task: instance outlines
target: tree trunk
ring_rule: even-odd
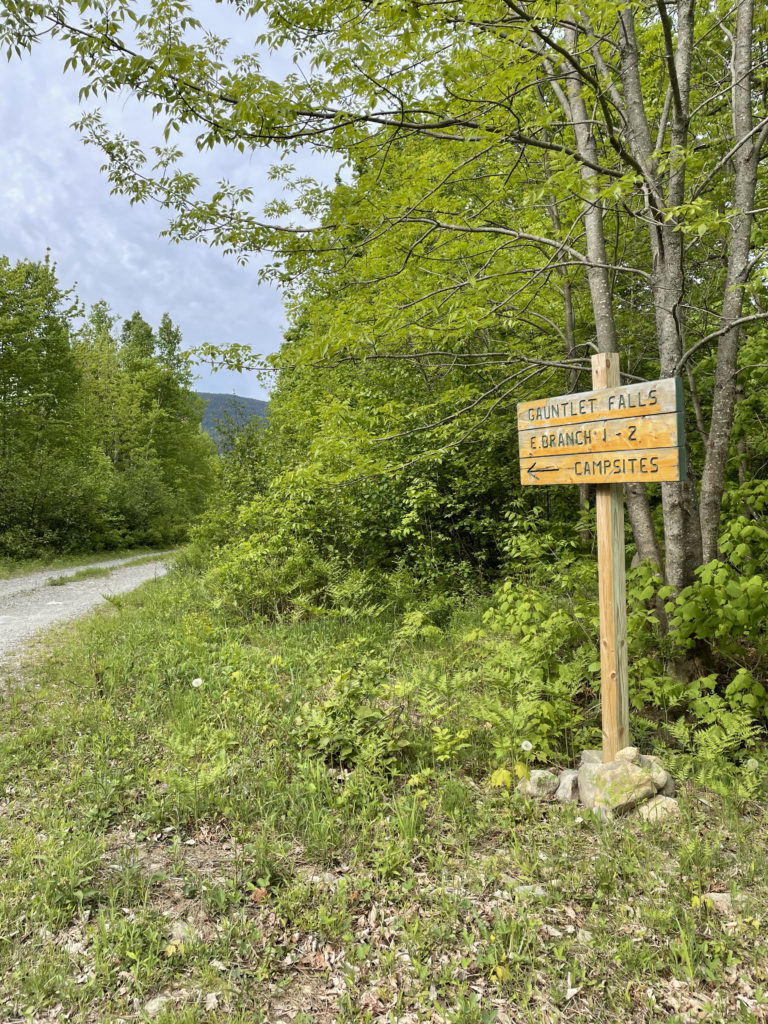
[[[646,486],[641,483],[626,484],[627,505],[629,517],[637,550],[637,556],[640,561],[650,561],[663,574],[663,557],[654,525],[652,520],[649,500]]]
[[[599,197],[598,171],[594,169],[599,163],[599,157],[578,75],[570,72],[567,76],[567,113],[570,117],[576,139],[578,151],[587,162],[581,164],[580,174],[587,187],[583,214],[588,262],[587,273],[595,325],[598,352],[619,352],[614,318],[611,285],[603,225],[603,207]],[[576,29],[568,29],[565,34],[566,44],[572,52],[577,52],[578,38]]]
[[[671,161],[664,199],[664,184],[658,171],[644,102],[639,70],[639,57],[633,11],[625,7],[619,14],[619,37],[620,69],[625,99],[629,142],[634,156],[645,173],[646,204],[653,262],[651,276],[661,377],[673,376],[683,352],[684,238],[674,223],[666,223],[660,211],[663,205],[681,205],[685,192],[685,161]],[[686,482],[661,484],[665,550],[665,579],[677,590],[692,582],[694,570],[701,560],[700,525],[695,487],[690,478]],[[672,148],[683,151],[687,143],[691,60],[693,44],[693,0],[681,0],[678,5],[677,48],[674,54],[671,49],[671,26],[666,41],[666,58],[672,98],[671,134]]]
[[[749,469],[749,455],[745,431],[741,430],[736,440],[736,448],[738,459],[738,479],[741,486],[747,483],[750,478]],[[750,519],[754,520],[758,519],[758,515],[748,500],[744,500],[742,506],[745,515]],[[742,382],[738,381],[736,386],[735,401],[737,405],[746,398]]]
[[[711,421],[701,486],[700,504],[703,542],[703,560],[707,562],[718,557],[718,538],[726,465],[730,446],[736,395],[736,373],[741,334],[737,321],[742,315],[745,284],[748,278],[753,213],[761,138],[756,144],[753,140],[751,87],[753,16],[753,0],[740,0],[737,11],[731,63],[734,143],[739,146],[733,156],[735,179],[728,262],[721,315],[723,331],[718,347]]]
[[[576,352],[576,321],[571,284],[566,267],[559,267],[558,272],[564,309],[564,333],[566,354],[568,358],[574,357]],[[589,484],[578,484],[579,509],[582,514],[581,525],[578,532],[579,539],[584,548],[592,545],[592,532],[583,514],[589,507]],[[562,225],[556,196],[553,193],[549,198],[547,206],[554,227],[559,237]],[[577,391],[579,371],[575,367],[569,370],[569,391],[572,393]],[[545,104],[543,91],[539,87],[538,94],[543,108]],[[543,132],[544,140],[549,141],[548,133]]]

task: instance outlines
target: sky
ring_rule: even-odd
[[[25,59],[0,63],[0,253],[12,259],[42,259],[49,248],[62,287],[76,286],[76,293],[87,306],[103,298],[121,318],[137,310],[155,327],[165,311],[181,328],[186,347],[204,342],[249,344],[261,355],[277,350],[286,320],[279,291],[258,281],[258,258],[244,267],[217,251],[191,241],[180,245],[158,237],[167,222],[167,213],[153,206],[131,206],[124,197],[111,195],[101,152],[84,144],[71,125],[83,108],[78,99],[79,75],[60,71],[68,52],[56,41],[39,44]],[[191,167],[210,183],[224,177],[253,186],[259,207],[275,196],[275,184],[267,180],[267,170],[275,158],[264,152],[250,157],[218,150],[193,160]],[[199,365],[197,389],[260,398],[268,397],[255,375],[211,370]],[[105,107],[108,123],[141,140],[148,125],[145,115],[128,99]],[[334,168],[307,152],[291,159],[298,168],[330,180]],[[264,55],[264,69],[278,76],[287,64],[285,57]],[[214,12],[215,30],[226,32],[231,26],[215,21],[225,16]]]

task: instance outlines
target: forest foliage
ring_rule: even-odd
[[[197,534],[206,583],[217,606],[239,619],[400,615],[403,643],[419,642],[448,627],[462,601],[492,593],[486,619],[451,682],[425,681],[419,712],[456,737],[499,720],[508,747],[494,752],[501,764],[529,736],[545,757],[590,739],[597,703],[595,565],[589,489],[521,490],[519,483],[514,402],[589,388],[589,353],[618,351],[625,381],[684,376],[689,475],[685,482],[625,488],[636,568],[630,582],[632,729],[657,733],[670,743],[744,757],[766,726],[768,562],[768,336],[765,145],[768,140],[768,12],[752,0],[625,4],[466,0],[336,4],[235,3],[231,13],[259,34],[256,45],[206,32],[191,4],[179,0],[38,3],[22,0],[0,16],[0,38],[18,55],[55,34],[69,47],[68,68],[82,77],[84,99],[132,94],[158,118],[161,137],[130,140],[93,107],[78,122],[85,139],[102,150],[112,188],[135,202],[158,201],[170,211],[169,236],[217,245],[243,262],[268,249],[275,256],[265,272],[285,293],[290,325],[280,354],[267,361],[237,347],[206,346],[204,354],[233,368],[253,367],[277,372],[267,429],[247,432],[226,460],[223,492]],[[220,182],[208,193],[183,152],[192,137],[196,148],[278,156],[271,175],[282,193],[262,212],[250,183]],[[328,730],[383,697],[341,680],[325,712]],[[290,162],[303,145],[338,161],[334,182],[315,181]],[[277,81],[264,69],[258,48],[292,53],[298,69]]]
[[[487,749],[491,767],[516,761],[522,741],[533,742],[536,759],[546,762],[599,742],[599,679],[597,573],[592,501],[582,510],[576,488],[522,489],[515,459],[516,419],[512,408],[476,426],[471,442],[426,452],[424,434],[407,431],[387,442],[374,441],[376,408],[395,395],[404,424],[422,414],[421,404],[458,381],[429,383],[401,362],[379,361],[318,372],[294,369],[295,342],[287,341],[279,359],[286,362],[271,397],[269,424],[243,433],[223,461],[223,488],[195,534],[198,562],[214,605],[243,625],[256,620],[346,619],[358,623],[397,620],[400,646],[453,644],[454,657],[448,669],[403,683],[414,719],[393,733],[387,716],[394,696],[377,678],[356,674],[332,684],[325,703],[307,711],[300,724],[318,752],[345,750],[352,761],[386,745],[386,758],[397,760],[397,743],[412,743],[411,730],[433,722],[436,742],[454,762],[463,746]],[[746,761],[764,740],[768,715],[768,484],[763,474],[739,485],[739,457],[733,450],[717,559],[700,568],[689,586],[675,591],[649,560],[637,564],[637,550],[628,530],[628,552],[635,566],[629,574],[630,691],[636,740],[697,753],[717,776],[724,755]],[[767,452],[761,414],[750,422],[748,437],[753,454]],[[470,632],[461,629],[462,610],[479,604],[486,613]],[[655,515],[660,516],[657,487],[650,493]],[[463,384],[471,395],[472,374]]]
[[[623,4],[475,0],[293,4],[260,0],[229,5],[235,29],[231,42],[202,23],[203,10],[183,0],[39,3],[20,0],[0,15],[0,37],[13,55],[56,35],[70,51],[64,66],[80,76],[84,101],[130,95],[151,109],[158,130],[133,140],[111,126],[105,110],[91,105],[77,124],[87,142],[101,149],[112,188],[135,202],[157,201],[170,211],[169,236],[217,244],[244,262],[266,249],[276,256],[267,272],[280,282],[314,327],[297,352],[303,364],[386,358],[413,362],[415,374],[459,370],[457,388],[440,389],[446,409],[429,400],[408,428],[444,425],[463,411],[476,421],[521,397],[548,392],[559,365],[571,390],[582,385],[590,350],[619,351],[626,380],[685,375],[689,396],[692,473],[687,480],[663,485],[658,517],[643,486],[628,486],[627,501],[635,542],[676,589],[692,584],[696,567],[716,557],[731,442],[738,428],[744,345],[765,317],[764,150],[768,138],[765,7],[754,0]],[[200,151],[220,147],[249,159],[274,156],[275,199],[262,211],[248,177],[206,184],[184,155],[190,143]],[[338,184],[314,180],[291,160],[306,145],[340,164]],[[259,51],[292,55],[296,69],[273,78]],[[462,374],[473,366],[486,385],[463,403]],[[397,431],[396,408],[384,401],[379,412]]]
[[[22,686],[8,703],[9,856],[2,865],[3,998],[15,1017],[37,1012],[233,1019],[441,1020],[460,1024],[552,1020],[756,1019],[766,1008],[765,795],[768,791],[768,252],[764,144],[768,139],[768,8],[748,0],[587,0],[576,6],[557,0],[232,0],[228,12],[243,19],[232,45],[197,21],[202,5],[181,0],[15,0],[0,9],[0,38],[13,56],[58,35],[87,97],[134,97],[150,106],[161,137],[137,141],[111,129],[99,108],[83,113],[80,130],[103,151],[113,190],[169,209],[171,237],[215,243],[244,262],[270,249],[290,321],[280,353],[266,360],[240,347],[205,346],[213,361],[274,374],[267,422],[250,424],[223,456],[218,486],[173,574],[76,627],[68,642],[35,669],[36,701]],[[679,819],[608,824],[578,808],[527,800],[514,786],[535,765],[571,765],[602,737],[593,489],[520,487],[515,402],[588,389],[591,352],[619,352],[625,381],[684,376],[690,477],[683,483],[626,486],[631,740],[660,754],[679,788]],[[94,416],[66,419],[69,391],[50,398],[46,372],[37,374],[61,465],[96,451],[116,494],[138,498],[173,460],[185,428],[185,374],[169,319],[154,333],[137,314],[119,332],[103,306],[69,337],[58,314],[71,301],[38,266],[52,334],[39,352],[72,366],[67,381]],[[226,147],[244,155],[246,172],[269,150],[284,194],[261,212],[251,183],[220,182],[208,195],[181,150],[192,138],[199,149]],[[290,164],[303,145],[339,161],[335,182],[316,182]],[[259,49],[293,54],[297,70],[275,82]],[[186,517],[200,493],[174,491]],[[105,448],[113,408],[121,444]],[[18,432],[31,453],[37,434]]]
[[[212,441],[199,429],[204,405],[194,394],[188,357],[181,349],[181,333],[166,313],[155,331],[137,312],[120,325],[105,303],[97,303],[85,317],[73,293],[61,288],[50,260],[11,262],[4,257],[0,261],[0,555],[19,558],[50,551],[62,552],[172,543],[185,537],[190,520],[201,510],[215,480],[215,454]]]

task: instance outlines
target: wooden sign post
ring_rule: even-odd
[[[627,638],[626,575],[623,484],[601,483],[596,486],[596,501],[600,635],[602,732],[603,761],[613,761],[618,751],[629,745],[629,716]],[[620,382],[618,355],[600,353],[592,357],[592,382],[594,391],[618,386]]]
[[[678,481],[686,478],[682,385],[681,377],[620,387],[619,356],[615,353],[601,353],[592,357],[593,391],[518,404],[518,421],[521,479],[523,485],[586,483],[596,484],[597,539],[599,586],[603,761],[612,761],[619,750],[629,745],[626,586],[623,493],[624,482]]]

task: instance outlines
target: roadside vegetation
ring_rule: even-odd
[[[64,586],[70,583],[92,578],[109,577],[113,571],[148,564],[156,561],[163,556],[159,554],[155,554],[120,562],[119,564],[112,566],[98,566],[81,569],[74,573],[69,575],[48,578],[47,586]]]
[[[203,404],[194,394],[188,357],[181,349],[181,333],[166,314],[156,332],[137,312],[120,325],[104,303],[97,303],[86,317],[73,294],[60,288],[53,263],[24,260],[14,264],[0,257],[0,571],[14,561],[42,558],[49,561],[66,553],[103,551],[140,546],[164,547],[184,539],[190,522],[201,510],[215,483],[216,459],[213,443],[201,431]]]
[[[243,433],[223,461],[221,487],[171,577],[113,602],[108,612],[67,631],[49,653],[10,679],[2,712],[0,1003],[8,1020],[71,1018],[93,1022],[134,1016],[162,1021],[425,1021],[476,1024],[559,1021],[768,1020],[768,833],[766,489],[758,480],[728,488],[717,559],[700,568],[692,585],[676,593],[648,560],[629,572],[631,734],[642,750],[659,754],[677,781],[682,818],[654,825],[630,815],[607,826],[577,807],[529,803],[514,788],[532,767],[573,765],[581,749],[600,745],[600,714],[596,570],[590,520],[564,488],[544,498],[516,489],[507,457],[513,425],[501,417],[479,446],[431,461],[408,459],[411,434],[400,440],[403,472],[361,472],[370,444],[332,413],[329,396],[341,390],[364,411],[390,371],[343,367],[338,377],[283,371],[273,392],[269,425]],[[749,441],[756,451],[765,442],[757,419]]]
[[[131,564],[140,564],[144,557],[153,560],[161,555],[173,554],[177,549],[158,549],[139,546],[85,554],[75,553],[64,555],[23,559],[0,558],[0,580],[7,579],[33,572],[83,566],[107,560],[116,562],[125,558],[131,558]]]
[[[110,569],[103,567],[92,567],[80,570],[70,575],[50,578],[47,582],[47,586],[63,586],[71,582],[76,582],[85,579],[105,577],[110,576]]]
[[[606,826],[579,809],[527,802],[507,786],[490,783],[509,735],[487,704],[501,648],[514,649],[488,626],[489,601],[474,601],[450,611],[441,627],[415,628],[413,616],[327,615],[236,625],[197,576],[176,574],[123,599],[119,609],[71,629],[6,697],[0,761],[4,792],[0,806],[0,1003],[3,1019],[214,1021],[555,1021],[752,1021],[768,1019],[768,816],[765,809],[764,768],[735,770],[722,760],[716,789],[698,784],[695,758],[669,748],[680,784],[681,821],[655,826],[631,817]],[[535,742],[529,755],[516,744],[515,759],[564,763],[567,758]],[[588,706],[578,743],[596,739],[597,719]]]
[[[631,815],[608,825],[577,807],[527,802],[514,788],[533,766],[567,766],[601,739],[595,559],[587,519],[564,515],[568,499],[554,495],[549,508],[494,488],[493,450],[436,469],[413,468],[408,478],[359,476],[342,487],[320,474],[307,480],[304,460],[323,442],[312,416],[324,408],[322,378],[285,373],[273,396],[269,426],[242,434],[223,463],[222,488],[171,576],[114,602],[108,612],[66,631],[50,651],[10,680],[3,712],[0,1001],[9,1020],[68,1016],[82,1022],[135,1017],[165,1022],[262,1021],[426,1021],[471,1024],[560,1021],[768,1020],[768,748],[766,744],[766,537],[762,491],[751,488],[751,519],[734,487],[721,537],[722,559],[703,567],[695,585],[675,595],[646,561],[629,573],[631,734],[642,749],[659,753],[677,781],[681,819],[655,825]]]
[[[91,111],[79,127],[106,154],[112,186],[135,201],[157,200],[172,210],[171,238],[213,241],[244,262],[268,247],[275,257],[264,273],[284,287],[289,325],[280,352],[266,360],[240,346],[203,347],[215,364],[271,374],[270,417],[227,443],[213,499],[202,509],[202,479],[184,462],[182,497],[130,526],[125,508],[110,542],[173,540],[197,517],[175,572],[72,630],[7,684],[0,748],[0,1008],[7,1019],[118,1020],[486,1024],[768,1020],[768,385],[766,190],[766,8],[751,2],[665,5],[518,3],[257,4],[267,47],[296,53],[300,72],[273,83],[251,52],[234,56],[217,33],[204,34],[184,3],[22,3],[0,13],[0,38],[17,54],[58,34],[87,97],[133,94],[166,119],[164,144],[129,142]],[[631,814],[606,825],[577,807],[528,803],[515,788],[535,766],[570,766],[600,741],[600,680],[593,488],[521,488],[515,402],[590,389],[589,353],[618,351],[626,381],[683,376],[689,476],[679,483],[627,485],[630,736],[643,752],[658,754],[678,784],[680,820],[648,824]],[[153,397],[150,435],[141,416],[126,461],[100,460],[120,496],[152,511],[159,460],[177,466],[195,425],[171,321],[154,332],[136,316],[116,335],[107,309],[96,307],[70,357],[98,384],[104,365],[132,386],[111,391],[136,410],[168,380],[188,435]],[[209,198],[182,166],[177,140],[261,156],[260,146],[279,148],[282,198],[254,212],[255,190],[223,181]],[[306,143],[343,165],[328,187],[292,170],[291,152]],[[49,289],[50,267],[31,274]]]

